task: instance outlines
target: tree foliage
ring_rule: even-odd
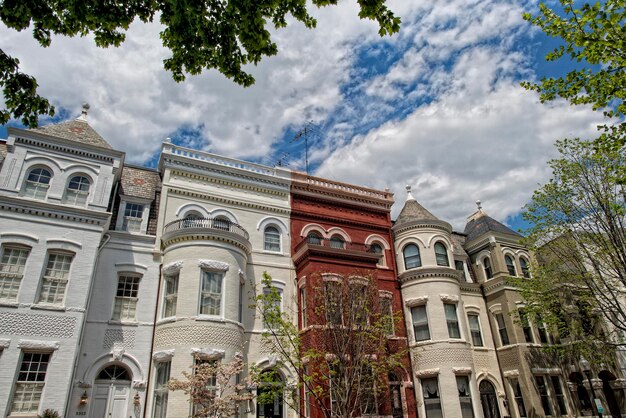
[[[624,27],[626,12],[624,0],[609,0],[593,4],[585,3],[579,8],[574,7],[574,0],[560,0],[561,10],[553,10],[544,3],[540,4],[540,13],[536,17],[528,13],[523,17],[551,37],[561,38],[564,43],[546,55],[547,61],[555,61],[567,57],[571,60],[577,62],[579,67],[560,77],[545,77],[537,84],[527,82],[523,83],[524,87],[540,92],[542,102],[563,98],[575,105],[582,104],[591,104],[595,110],[603,109],[607,116],[623,118],[626,112],[624,100],[626,96],[626,31]]]
[[[19,31],[32,28],[34,37],[43,48],[51,45],[52,35],[81,36],[93,34],[96,45],[100,47],[119,46],[125,39],[125,32],[133,21],[149,22],[158,17],[164,28],[161,33],[162,44],[171,51],[171,56],[164,60],[164,67],[171,72],[174,79],[179,82],[185,79],[186,74],[196,75],[207,69],[215,69],[242,86],[249,86],[255,82],[254,78],[244,67],[248,64],[256,64],[264,57],[277,54],[277,45],[271,38],[268,22],[276,28],[286,27],[288,14],[309,28],[316,27],[316,20],[308,12],[305,0],[127,0],[113,2],[98,0],[92,1],[74,0],[60,1],[44,0],[2,0],[0,4],[0,20],[8,27]],[[25,125],[33,127],[37,125],[37,116],[41,114],[54,115],[54,109],[47,100],[36,93],[37,83],[35,79],[19,71],[19,61],[0,50],[0,86],[3,90],[6,109],[0,109],[0,124],[6,123],[11,117],[20,118]],[[386,5],[386,0],[357,0],[360,7],[359,18],[376,20],[381,36],[392,34],[399,30],[400,21]],[[316,7],[336,5],[339,0],[311,0]]]
[[[518,278],[515,282],[532,308],[551,329],[566,342],[559,347],[565,349],[564,354],[577,358],[599,359],[604,347],[622,345],[626,324],[626,217],[626,192],[621,181],[622,169],[626,163],[626,152],[624,147],[617,150],[597,147],[595,143],[576,139],[556,142],[561,157],[551,161],[552,179],[534,193],[531,202],[525,207],[524,218],[533,225],[529,232],[527,243],[534,252],[537,260],[531,279]]]
[[[251,401],[254,397],[253,393],[247,390],[247,383],[237,383],[236,378],[244,369],[243,356],[238,352],[229,363],[214,361],[202,361],[201,357],[195,356],[192,372],[183,372],[185,379],[171,379],[168,383],[168,389],[173,391],[181,390],[188,395],[193,407],[193,418],[200,418],[208,417],[215,418],[228,418],[237,416],[241,403]]]
[[[378,290],[371,276],[355,276],[325,281],[318,275],[307,276],[307,282],[314,283],[314,294],[307,298],[309,306],[315,306],[308,314],[306,330],[298,330],[297,318],[289,312],[280,309],[281,294],[272,286],[271,277],[265,274],[263,284],[269,290],[257,296],[255,305],[265,324],[266,329],[263,335],[264,344],[276,355],[279,362],[293,371],[298,377],[297,387],[303,389],[312,408],[316,408],[327,417],[350,417],[369,414],[378,415],[377,410],[386,394],[388,373],[403,369],[402,360],[407,351],[390,346],[387,338],[392,331],[394,322],[400,323],[399,313],[393,315],[380,308]],[[297,396],[293,393],[286,393],[286,402],[295,410],[300,410]]]

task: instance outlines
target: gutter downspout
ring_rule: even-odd
[[[160,262],[159,269],[159,274],[157,294],[154,316],[153,324],[153,332],[152,334],[149,358],[149,363],[148,376],[146,384],[146,395],[144,405],[143,417],[146,418],[147,414],[148,399],[151,379],[152,379],[154,367],[153,366],[152,355],[154,347],[155,334],[159,308],[159,304],[161,291],[162,287],[162,268],[163,264]]]
[[[71,396],[74,391],[74,381],[75,379],[79,356],[82,351],[82,346],[88,317],[89,313],[89,309],[93,293],[95,277],[100,255],[105,246],[106,246],[112,237],[106,232],[98,248],[93,266],[90,282],[90,288],[87,300],[83,322],[80,333],[78,346],[74,358],[74,362],[70,382],[70,389],[67,393],[64,408],[66,416],[69,411]]]

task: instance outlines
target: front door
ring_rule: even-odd
[[[100,372],[94,385],[90,418],[126,418],[130,391],[130,385],[131,381],[129,373],[125,368],[117,365],[113,365],[104,369]]]
[[[483,412],[484,418],[500,418],[498,403],[496,392],[494,387],[489,381],[483,380],[480,384],[479,388],[481,401]]]

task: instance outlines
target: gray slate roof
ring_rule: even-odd
[[[161,181],[159,173],[153,170],[125,165],[122,172],[121,179],[121,193],[126,196],[131,196],[153,200],[155,197],[155,192],[160,186]]]
[[[81,143],[108,149],[112,149],[111,145],[104,140],[85,120],[79,118],[70,121],[58,123],[32,129],[34,131],[61,138]]]
[[[396,221],[396,225],[405,222],[417,220],[440,220],[417,202],[417,201],[413,199],[407,200]]]
[[[466,242],[469,242],[482,235],[489,232],[496,232],[522,237],[520,234],[485,214],[481,216],[471,220],[466,224],[464,232],[467,236]]]

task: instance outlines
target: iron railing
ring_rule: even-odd
[[[226,231],[233,233],[249,240],[249,233],[240,225],[223,218],[187,218],[185,219],[175,220],[165,225],[164,229],[164,233],[168,233],[186,229],[208,229]]]

